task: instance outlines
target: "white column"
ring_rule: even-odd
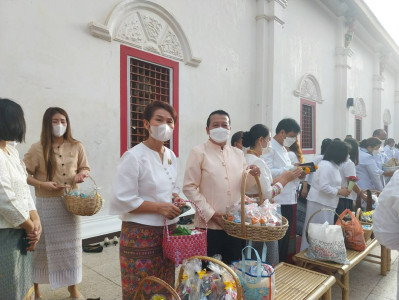
[[[348,134],[352,134],[354,137],[354,126],[350,127],[351,122],[349,121],[350,113],[350,109],[347,109],[347,98],[355,98],[355,95],[351,94],[348,85],[351,67],[351,59],[353,52],[350,48],[338,47],[336,49],[336,84],[335,88],[336,92],[336,98],[334,102],[335,104],[335,114],[339,120],[337,123],[336,121],[334,127],[335,129],[334,136],[338,137],[343,138]]]
[[[382,94],[384,90],[383,87],[384,78],[382,75],[376,74],[373,77],[373,89],[372,110],[372,132],[376,129],[383,128],[382,115]]]
[[[399,141],[399,90],[396,90],[394,96],[394,106],[393,123],[394,125],[392,129],[390,130],[394,131],[392,133],[392,137],[395,138],[396,143],[398,143]]]
[[[255,102],[253,114],[258,121],[266,125],[272,130],[281,117],[280,105],[277,105],[282,96],[282,92],[280,87],[281,77],[281,51],[280,52],[283,30],[283,20],[284,10],[287,5],[288,0],[257,0],[256,33],[257,42],[256,49],[256,63]]]

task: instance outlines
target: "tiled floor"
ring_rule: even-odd
[[[100,297],[105,300],[112,300],[121,299],[121,289],[118,246],[111,246],[105,247],[103,253],[83,253],[83,280],[79,287],[80,290],[85,297],[95,298]],[[350,300],[396,300],[398,255],[398,251],[392,251],[392,262],[391,271],[385,276],[381,276],[379,265],[366,262],[362,262],[350,271]],[[66,288],[51,291],[48,285],[42,285],[42,292],[44,299],[49,299],[54,300],[67,298],[69,295]],[[333,288],[332,299],[341,299],[341,289],[335,284]],[[379,254],[380,248],[376,247],[373,251],[374,254]]]

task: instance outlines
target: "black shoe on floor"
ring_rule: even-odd
[[[100,245],[100,244],[97,244],[93,245],[83,246],[83,251],[89,253],[99,253],[103,251],[103,246]]]

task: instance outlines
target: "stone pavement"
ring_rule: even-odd
[[[100,297],[104,300],[113,300],[122,299],[119,259],[119,246],[110,245],[104,248],[103,253],[83,253],[83,280],[79,287],[80,290],[85,297],[95,298]],[[392,260],[391,271],[387,273],[387,276],[380,276],[380,265],[366,262],[362,262],[350,271],[350,300],[396,300],[398,255],[398,251],[392,251]],[[67,298],[69,295],[66,288],[51,291],[48,285],[42,285],[41,288],[44,299],[54,300]],[[335,284],[332,291],[332,299],[341,299],[341,289]],[[376,247],[372,253],[379,255],[380,248]]]

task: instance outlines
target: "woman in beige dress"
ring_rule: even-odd
[[[40,298],[39,284],[50,283],[51,290],[67,286],[71,298],[83,299],[76,285],[82,281],[82,250],[80,217],[69,213],[66,209],[64,201],[64,191],[66,186],[73,186],[84,181],[90,170],[83,145],[72,137],[70,122],[66,111],[57,107],[51,107],[46,110],[43,119],[41,137],[39,142],[33,144],[24,158],[28,174],[28,184],[35,187],[37,209],[41,217],[43,232],[42,237],[33,254],[35,290],[35,297]]]

